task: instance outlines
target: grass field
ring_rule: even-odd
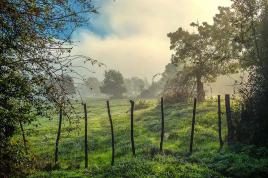
[[[254,177],[262,177],[268,174],[268,150],[251,146],[246,147],[239,145],[235,146],[231,149],[227,149],[226,146],[219,152],[219,148],[217,128],[217,103],[214,101],[209,101],[202,103],[198,103],[197,108],[196,123],[194,141],[193,154],[189,155],[189,146],[193,103],[185,104],[164,105],[165,117],[164,153],[158,153],[160,137],[161,119],[160,107],[157,100],[148,100],[149,108],[134,111],[134,130],[136,150],[136,156],[132,157],[130,142],[130,104],[128,100],[111,100],[110,102],[115,134],[115,165],[111,167],[111,134],[106,105],[105,100],[88,99],[88,132],[89,154],[89,170],[84,170],[84,131],[83,108],[81,105],[76,105],[76,111],[81,114],[81,118],[74,123],[70,125],[67,118],[63,118],[62,132],[59,147],[59,167],[53,166],[54,158],[54,148],[58,124],[58,117],[55,113],[54,119],[41,118],[35,123],[25,128],[27,135],[28,145],[36,160],[36,168],[29,177]],[[223,116],[223,136],[224,140],[226,136],[226,127],[225,116]],[[20,139],[19,134],[15,139]]]

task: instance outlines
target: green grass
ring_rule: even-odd
[[[80,115],[70,125],[68,119],[64,118],[61,137],[59,147],[59,157],[60,163],[58,168],[53,168],[54,156],[54,147],[58,124],[57,114],[51,121],[46,118],[40,118],[37,122],[39,126],[34,123],[26,128],[28,144],[38,164],[29,177],[253,177],[262,177],[268,174],[268,161],[267,157],[268,153],[267,149],[250,146],[237,146],[230,149],[224,148],[219,152],[219,147],[217,129],[217,109],[216,102],[209,102],[199,103],[197,107],[196,124],[193,154],[189,155],[189,146],[192,112],[192,104],[183,104],[165,105],[164,109],[165,115],[165,124],[164,153],[159,154],[158,152],[160,137],[160,119],[161,115],[158,101],[148,101],[150,107],[145,109],[137,110],[134,113],[136,157],[132,157],[130,142],[130,121],[129,112],[130,104],[128,100],[113,100],[110,102],[115,134],[115,165],[110,167],[111,157],[111,139],[110,128],[105,101],[88,99],[88,132],[89,154],[89,170],[84,170],[84,130],[83,109],[81,105],[76,105],[77,111]],[[223,137],[226,138],[226,126],[225,117],[223,117]],[[21,139],[18,135],[17,139]]]

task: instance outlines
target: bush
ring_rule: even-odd
[[[4,145],[1,145],[0,150],[0,177],[23,177],[29,174],[30,171],[32,167],[31,158],[25,154],[24,149],[21,145],[20,143],[14,143],[10,141],[8,141],[8,143]]]
[[[137,110],[146,109],[150,107],[150,103],[147,101],[145,100],[141,100],[141,99],[137,101],[135,105],[134,110]]]

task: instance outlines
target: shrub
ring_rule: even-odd
[[[134,110],[137,110],[146,109],[150,107],[150,103],[147,101],[145,100],[141,100],[141,99],[137,101],[135,105]]]

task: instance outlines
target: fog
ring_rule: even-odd
[[[167,33],[176,31],[180,26],[190,31],[195,30],[189,26],[190,22],[201,22],[206,21],[211,23],[217,11],[217,6],[228,6],[231,2],[228,0],[171,0],[166,1],[160,0],[132,0],[134,1],[118,0],[115,1],[109,0],[98,2],[99,10],[99,14],[95,15],[90,22],[90,26],[82,28],[76,31],[72,37],[74,41],[80,41],[73,50],[73,54],[81,54],[89,56],[105,64],[105,66],[101,67],[87,65],[86,67],[90,68],[91,72],[79,68],[79,73],[88,76],[94,76],[101,80],[103,79],[103,74],[105,70],[112,69],[118,70],[122,73],[124,77],[129,78],[135,76],[142,78],[147,78],[149,82],[155,74],[163,72],[166,65],[170,62],[171,52],[169,49],[169,38],[167,38]],[[213,93],[221,93],[234,91],[231,86],[237,78],[238,80],[240,75],[234,75],[230,77],[220,77],[216,83],[211,84]],[[207,85],[208,96],[211,90]],[[78,62],[77,65],[85,65]]]

